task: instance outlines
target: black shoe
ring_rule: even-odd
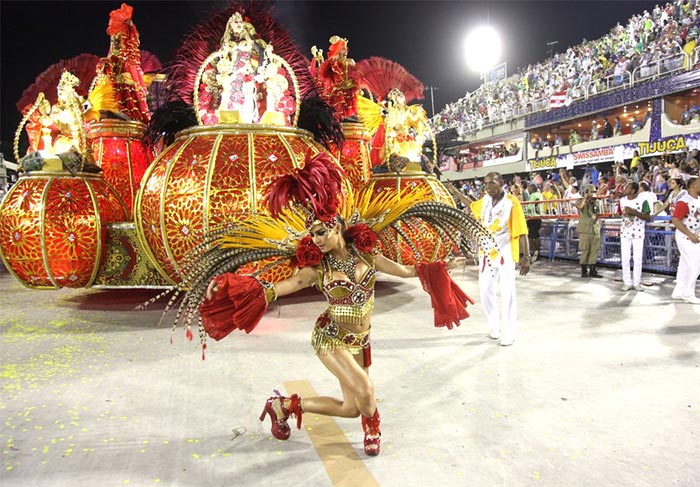
[[[584,278],[588,277],[588,273],[587,266],[585,265],[581,265],[581,277]]]
[[[591,278],[602,278],[603,276],[597,272],[596,267],[594,266],[590,266],[590,272],[589,274]]]

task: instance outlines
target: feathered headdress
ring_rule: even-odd
[[[110,13],[110,17],[108,27],[106,33],[111,36],[125,33],[133,26],[132,19],[133,11],[133,7],[126,4],[122,3],[119,9],[114,10]]]
[[[335,225],[341,200],[342,188],[342,175],[341,170],[330,158],[327,154],[320,152],[315,155],[307,153],[304,168],[295,170],[292,174],[279,177],[268,186],[267,195],[264,202],[273,217],[279,217],[283,210],[297,204],[310,212],[306,220],[306,229],[319,222],[331,228]]]

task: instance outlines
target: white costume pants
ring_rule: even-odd
[[[694,244],[686,236],[679,236],[676,234],[676,241],[680,254],[680,259],[676,276],[676,284],[673,291],[673,295],[679,297],[691,297],[695,296],[695,290],[696,282],[700,273],[700,243]]]
[[[639,286],[641,283],[643,248],[644,238],[635,238],[621,237],[621,259],[623,278],[624,284],[630,286]],[[630,270],[630,257],[633,257],[633,271]]]
[[[517,314],[517,305],[515,283],[516,267],[509,250],[501,250],[505,263],[499,267],[483,265],[483,256],[479,274],[479,285],[481,300],[491,331],[501,331],[501,336],[506,339],[515,337]],[[500,315],[496,293],[496,287],[499,283],[500,291],[501,306]]]

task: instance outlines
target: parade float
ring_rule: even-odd
[[[73,84],[60,100],[50,100],[41,92],[27,108],[17,136],[26,124],[30,145],[27,156],[21,159],[24,173],[0,206],[0,252],[7,267],[26,286],[39,289],[66,287],[163,287],[181,283],[188,254],[210,233],[233,226],[253,213],[264,211],[261,196],[271,180],[303,167],[305,159],[325,150],[334,156],[346,173],[346,188],[362,189],[370,184],[376,193],[418,186],[428,188],[427,198],[450,203],[451,199],[437,179],[421,169],[421,151],[427,128],[417,106],[406,105],[404,91],[414,100],[423,86],[411,77],[410,84],[396,84],[396,68],[374,58],[356,63],[347,57],[347,40],[333,36],[326,60],[317,49],[311,62],[295,47],[283,29],[262,10],[245,12],[233,6],[216,14],[186,37],[167,73],[167,94],[177,101],[152,113],[147,105],[147,79],[131,8],[124,5],[109,16],[110,53],[102,59],[93,56],[78,83],[66,73],[64,83]],[[441,259],[448,254],[437,233],[423,222],[397,228],[393,241],[384,241],[381,248],[388,257],[404,263]],[[263,264],[245,271],[261,270],[265,278],[274,282],[293,274],[290,266],[277,266],[269,272]],[[177,106],[177,122],[166,130],[167,106]],[[388,75],[395,80],[390,89],[376,81]],[[364,116],[357,117],[358,102],[365,107]],[[83,222],[82,228],[66,222]]]
[[[198,67],[192,83],[184,86],[192,89],[191,99],[198,125],[178,132],[173,141],[156,159],[145,174],[136,204],[135,219],[140,240],[149,258],[172,284],[182,281],[183,265],[189,252],[202,241],[205,234],[235,225],[251,213],[263,211],[262,195],[267,185],[275,178],[300,168],[308,156],[326,150],[308,131],[297,127],[302,101],[302,89],[292,64],[275,52],[275,46],[264,39],[240,12],[234,12],[227,20],[219,48],[208,55]],[[264,277],[272,282],[292,275],[293,269],[287,266],[277,266],[272,274]],[[187,55],[187,64],[191,65],[193,56]]]
[[[105,240],[106,225],[128,219],[128,209],[114,188],[106,182],[88,152],[83,120],[83,98],[75,91],[81,81],[70,72],[64,70],[57,85],[56,102],[52,104],[43,92],[39,94],[36,101],[26,112],[15,138],[15,153],[20,132],[27,121],[34,117],[33,128],[37,130],[30,138],[30,146],[37,149],[20,160],[24,172],[0,204],[0,249],[4,264],[17,279],[27,287],[39,289],[54,289],[64,287],[86,287],[94,284],[102,259]],[[112,102],[106,101],[104,108]]]
[[[20,282],[31,288],[52,289],[63,287],[137,287],[160,286],[166,284],[140,249],[131,214],[140,179],[152,159],[151,150],[143,143],[143,134],[150,115],[146,102],[146,83],[142,72],[161,70],[160,61],[150,53],[140,51],[138,33],[131,19],[133,10],[124,4],[111,13],[107,33],[110,38],[110,53],[103,58],[90,54],[83,54],[55,64],[40,74],[32,85],[25,90],[17,105],[24,116],[15,136],[15,159],[20,161],[21,175],[0,206],[0,253],[6,266]],[[19,140],[25,128],[29,145],[26,157],[19,157]]]

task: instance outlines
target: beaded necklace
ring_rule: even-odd
[[[357,261],[356,257],[353,252],[348,249],[348,255],[345,259],[341,260],[334,257],[330,252],[325,255],[327,255],[331,270],[339,271],[345,275],[353,282],[355,282],[356,271],[357,265]]]

